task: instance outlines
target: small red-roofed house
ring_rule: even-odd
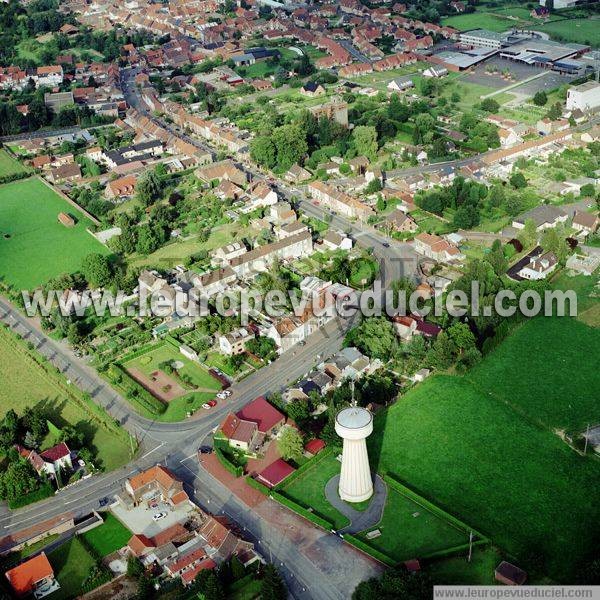
[[[257,475],[257,479],[262,483],[271,489],[280,483],[296,470],[282,459],[279,458]]]
[[[326,443],[320,439],[316,438],[311,440],[305,445],[304,449],[307,454],[314,456],[324,449],[326,447]]]
[[[6,576],[12,589],[18,597],[23,597],[35,592],[41,588],[49,588],[57,585],[55,581],[53,569],[44,552],[7,571]]]

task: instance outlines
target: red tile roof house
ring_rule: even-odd
[[[309,441],[304,447],[305,453],[311,456],[314,456],[324,449],[326,445],[324,441],[318,438],[316,438]]]
[[[276,409],[262,396],[251,402],[235,414],[229,413],[220,426],[220,431],[228,440],[230,445],[245,451],[251,451],[261,444],[265,437],[274,435],[285,422],[285,416]]]
[[[172,474],[167,468],[160,465],[157,465],[126,480],[125,485],[125,493],[119,494],[119,500],[128,508],[139,505],[142,500],[150,497],[151,492],[154,492],[153,498],[161,497],[163,501],[175,506],[185,502],[189,502],[189,498],[187,494],[183,489],[183,483]]]
[[[40,453],[33,450],[27,449],[21,446],[17,445],[15,447],[21,456],[27,459],[32,465],[38,474],[43,472],[54,476],[59,469],[67,469],[71,470],[73,468],[70,450],[65,442],[62,442]]]
[[[54,574],[53,569],[44,552],[37,556],[28,560],[8,571],[5,574],[13,591],[19,597],[23,597],[36,592],[43,592],[55,591],[59,587],[54,578]]]

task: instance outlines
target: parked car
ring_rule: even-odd
[[[214,400],[212,400],[208,402],[203,404],[202,407],[205,409],[209,409],[217,405],[217,402]]]
[[[225,391],[221,391],[216,394],[217,398],[222,399],[222,400],[227,398],[227,395],[223,392]]]
[[[168,513],[164,512],[160,512],[155,514],[154,514],[152,518],[154,521],[158,521],[166,517]]]
[[[105,505],[109,504],[110,500],[108,497],[104,497],[99,500],[99,506],[102,507],[107,506]]]
[[[212,453],[212,447],[207,445],[202,445],[204,446],[200,446],[199,451],[202,454],[208,454]]]

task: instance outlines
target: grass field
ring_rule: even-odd
[[[442,585],[492,585],[497,583],[494,578],[494,570],[500,562],[502,557],[498,551],[489,547],[475,547],[470,563],[468,562],[466,553],[441,560],[436,561],[430,565],[429,571],[433,582]]]
[[[438,374],[417,387],[375,420],[375,431],[369,440],[371,463],[375,469],[393,474],[414,490],[490,537],[495,543],[527,564],[530,555],[541,556],[545,568],[558,580],[567,579],[577,564],[592,548],[592,540],[600,531],[600,508],[594,498],[600,471],[600,465],[592,459],[579,456],[554,434],[532,424],[504,402],[493,395],[477,390],[465,378]],[[554,366],[555,380],[564,375],[559,359],[546,354],[545,361]],[[496,358],[493,353],[479,368],[493,368]],[[532,361],[532,352],[519,358],[524,364]],[[589,389],[598,389],[597,375],[589,384]],[[532,393],[537,382],[532,381],[528,393]]]
[[[104,524],[83,534],[82,537],[103,557],[108,555],[125,546],[133,534],[115,517],[109,513],[105,516]]]
[[[130,456],[129,447],[124,437],[118,437],[100,425],[92,418],[93,410],[101,410],[95,407],[88,412],[74,400],[70,398],[59,385],[59,376],[47,373],[30,356],[23,343],[15,339],[13,335],[0,327],[0,379],[2,383],[0,394],[1,415],[12,408],[20,415],[27,406],[39,405],[43,407],[48,417],[56,426],[61,427],[67,424],[78,426],[86,435],[86,445],[97,453],[99,466],[109,470],[117,468],[128,462]],[[50,435],[42,444],[42,449],[50,445]]]
[[[574,319],[540,317],[524,324],[495,350],[493,356],[479,365],[468,374],[467,379],[481,392],[492,396],[523,414],[526,418],[551,430],[556,429],[581,432],[590,422],[597,421],[599,412],[597,395],[589,392],[600,387],[600,373],[594,360],[583,360],[582,351],[594,356],[600,355],[600,329],[592,328]]]
[[[479,12],[449,16],[442,19],[442,25],[452,27],[464,31],[474,29],[486,29],[497,32],[501,32],[513,27],[521,25],[526,22],[516,14],[512,15],[516,18],[510,18],[511,12],[509,11],[502,14],[492,12],[483,11]]]
[[[0,177],[9,176],[15,174],[25,173],[30,171],[4,149],[0,149]]]
[[[600,47],[600,18],[582,18],[548,22],[539,29],[547,33],[551,36],[558,36],[565,41],[591,45],[595,47]]]
[[[18,289],[32,289],[63,273],[76,271],[80,267],[85,256],[91,253],[100,253],[107,254],[108,250],[85,230],[92,223],[36,177],[0,186],[0,277]],[[60,212],[65,212],[74,216],[78,223],[72,228],[67,228],[58,222],[57,217]]]
[[[325,497],[324,490],[326,483],[340,471],[340,463],[332,453],[331,455],[318,461],[312,468],[306,470],[303,474],[292,481],[281,490],[284,495],[306,507],[311,507],[315,513],[331,522],[335,529],[341,529],[349,524],[349,520],[330,504]]]
[[[382,535],[369,541],[366,537],[367,530],[358,536],[372,547],[397,560],[402,561],[425,556],[439,551],[469,543],[468,535],[440,517],[435,515],[399,492],[388,486],[388,494],[383,516],[379,524],[368,531],[379,529]]]
[[[81,592],[81,588],[83,583],[87,577],[90,570],[96,562],[76,536],[49,554],[48,558],[53,568],[55,576],[61,587],[58,591],[54,592],[51,596],[53,600],[69,600],[78,597]]]

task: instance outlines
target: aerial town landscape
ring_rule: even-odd
[[[426,600],[443,586],[550,586],[600,586],[600,4],[591,0],[339,0],[3,0],[0,7],[0,598],[219,600]]]

